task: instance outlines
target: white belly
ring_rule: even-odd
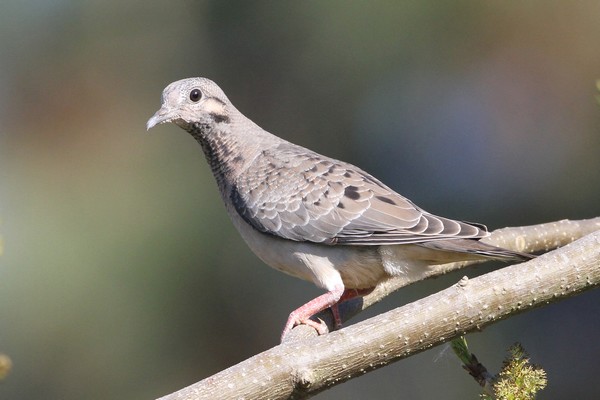
[[[229,213],[235,226],[252,251],[269,266],[293,276],[313,282],[318,286],[327,290],[331,290],[342,283],[345,288],[370,288],[389,276],[384,269],[377,246],[336,246],[324,245],[308,242],[299,242],[283,239],[258,232],[244,221],[235,211]]]

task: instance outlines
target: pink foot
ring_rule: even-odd
[[[328,329],[325,323],[320,323],[310,320],[310,317],[319,312],[337,303],[344,293],[344,286],[340,286],[312,300],[295,310],[290,314],[282,332],[281,339],[282,341],[295,325],[306,324],[316,329],[319,335],[327,333]]]
[[[289,316],[281,336],[281,341],[290,332],[293,327],[300,324],[304,324],[313,327],[320,335],[328,333],[328,326],[322,321],[317,323],[309,318],[315,314],[327,308],[331,309],[334,318],[336,330],[342,327],[342,322],[339,312],[338,305],[344,301],[363,296],[371,292],[374,288],[364,289],[352,289],[344,290],[344,287],[338,287],[314,299],[292,312]]]

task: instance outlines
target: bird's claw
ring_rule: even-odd
[[[322,320],[318,318],[318,322],[308,318],[306,319],[299,319],[294,316],[290,315],[290,317],[286,323],[286,324],[281,335],[281,342],[283,342],[288,333],[297,325],[305,325],[309,326],[313,328],[317,331],[318,335],[323,335],[328,333],[329,329],[326,323]]]

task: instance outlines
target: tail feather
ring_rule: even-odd
[[[443,240],[419,243],[419,245],[427,248],[442,251],[471,254],[477,258],[488,258],[508,261],[512,260],[519,261],[526,261],[534,258],[537,256],[527,253],[510,250],[484,243],[477,239],[457,239],[455,240]]]

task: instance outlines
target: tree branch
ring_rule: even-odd
[[[479,330],[497,321],[533,308],[545,305],[593,288],[600,286],[600,230],[573,243],[525,263],[507,267],[470,280],[466,276],[452,287],[407,305],[326,335],[284,343],[179,391],[161,398],[161,400],[234,399],[297,399],[310,397],[332,386],[435,346],[472,331]],[[518,250],[540,249],[540,246],[557,245],[600,227],[600,219],[574,222],[564,221],[544,225],[544,233],[538,227],[508,228],[492,235],[492,241],[514,237],[513,241],[521,246]],[[441,269],[441,274],[460,267]]]
[[[504,228],[493,231],[490,236],[481,241],[511,250],[533,253],[541,251],[547,252],[570,243],[577,239],[600,229],[600,217],[575,221],[565,220],[529,226]],[[377,286],[375,290],[368,295],[345,302],[339,306],[341,320],[345,322],[399,289],[422,280],[435,277],[483,262],[484,261],[466,261],[432,266],[425,275],[417,276],[400,276],[388,279]],[[316,331],[311,327],[304,325],[298,325],[286,336],[285,341],[293,341],[316,336]],[[330,310],[325,310],[313,317],[322,320],[326,323],[331,331],[334,327],[334,322]]]

